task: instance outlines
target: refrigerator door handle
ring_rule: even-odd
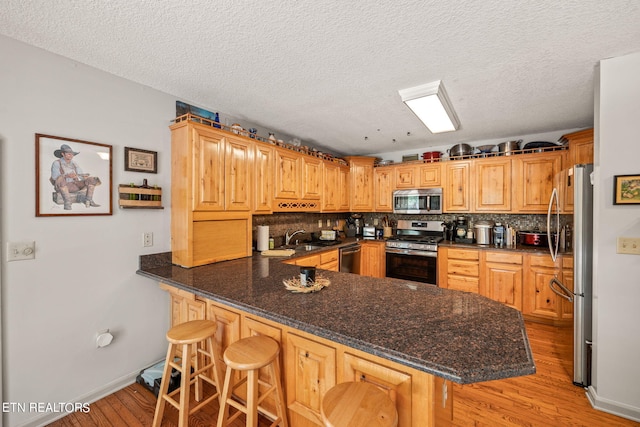
[[[550,280],[549,285],[551,289],[554,293],[570,302],[573,302],[574,296],[575,294],[571,291],[558,280],[554,276],[554,278]],[[561,291],[558,291],[555,287],[556,284],[559,287]]]
[[[559,201],[558,192],[556,188],[554,188],[550,197],[547,216],[547,232],[548,244],[551,256],[553,261],[555,262],[557,258],[559,246],[559,232],[560,222]],[[556,231],[555,248],[553,247],[553,243],[551,228],[551,223],[552,209],[555,200],[556,208],[555,214],[556,218]]]

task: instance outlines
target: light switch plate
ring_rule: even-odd
[[[35,259],[35,241],[25,241],[21,242],[7,242],[7,262],[23,260]]]
[[[618,237],[617,242],[617,253],[623,254],[627,254],[640,255],[640,238],[624,237]]]

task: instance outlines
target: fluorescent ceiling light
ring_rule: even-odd
[[[412,88],[398,90],[402,100],[427,127],[433,133],[438,133],[454,131],[459,128],[459,122],[446,94],[444,87],[441,80]]]

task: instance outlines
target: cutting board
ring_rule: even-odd
[[[281,249],[275,250],[271,249],[273,250],[266,250],[261,252],[261,255],[266,256],[271,256],[284,257],[293,255],[296,251],[293,249]]]

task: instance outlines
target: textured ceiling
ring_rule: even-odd
[[[640,51],[640,2],[615,0],[539,0],[534,2],[487,0],[368,0],[364,1],[322,0],[193,0],[189,2],[168,0],[118,0],[102,1],[70,0],[0,0],[0,33],[7,36],[171,94],[193,104],[262,126],[265,131],[283,132],[339,154],[362,154],[420,148],[593,126],[593,83],[598,60]],[[442,79],[462,125],[458,132],[432,135],[399,99],[398,90]]]

